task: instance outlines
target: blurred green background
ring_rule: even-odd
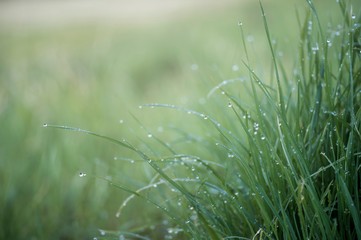
[[[97,1],[78,1],[76,6],[65,7],[59,3],[52,5],[52,1],[35,1],[33,6],[27,2],[0,2],[0,227],[0,239],[89,239],[99,234],[98,229],[128,229],[150,225],[162,220],[158,211],[136,199],[127,207],[119,219],[114,216],[121,203],[129,194],[111,187],[105,182],[92,177],[96,175],[113,179],[125,186],[135,189],[145,185],[151,177],[151,171],[143,164],[131,164],[127,162],[114,160],[114,157],[134,157],[132,154],[116,146],[86,135],[42,127],[43,123],[72,126],[93,131],[116,138],[125,138],[138,145],[140,138],[147,139],[147,132],[141,129],[129,113],[133,114],[151,129],[161,135],[163,128],[186,125],[184,119],[165,111],[152,114],[147,110],[138,109],[138,105],[146,103],[168,103],[200,110],[212,110],[206,97],[209,90],[223,80],[248,76],[241,62],[244,58],[238,21],[242,21],[255,69],[268,69],[271,64],[259,9],[258,1],[201,1],[197,3],[177,1],[159,1],[137,1],[130,6],[126,1],[102,3],[110,12],[101,12]],[[305,1],[284,1],[264,1],[270,28],[282,48],[281,54],[290,65],[295,58],[294,54],[299,30],[295,16],[295,7],[304,15],[306,7]],[[86,172],[88,177],[79,178],[79,172]],[[320,7],[328,1],[319,1]]]

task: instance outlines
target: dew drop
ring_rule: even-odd
[[[230,101],[228,104],[228,107],[232,107],[232,103]]]
[[[147,136],[149,137],[147,138],[151,138],[152,136],[153,135],[149,133]]]
[[[121,124],[124,122],[121,118],[119,122]]]
[[[79,175],[79,177],[85,177],[86,175],[86,173],[80,172]]]
[[[243,25],[242,21],[238,21],[238,26],[242,26]]]
[[[45,123],[44,122],[43,127],[47,127],[49,125]]]
[[[328,48],[329,47],[333,46],[332,45],[332,41],[331,43],[330,39],[327,39]]]
[[[141,104],[140,106],[138,106],[139,109],[143,109],[142,108]]]

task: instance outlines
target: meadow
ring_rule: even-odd
[[[0,31],[0,160],[0,239],[324,239],[360,239],[360,152],[361,146],[360,123],[361,82],[360,47],[361,4],[356,1],[313,2],[291,1],[263,2],[263,9],[258,2],[246,2],[230,7],[190,13],[184,16],[160,21],[148,21],[143,24],[69,24],[52,27],[15,28],[1,24]]]

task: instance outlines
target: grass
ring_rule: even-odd
[[[158,104],[148,104],[141,107],[168,108],[200,117],[207,129],[215,130],[204,136],[192,137],[189,130],[184,132],[185,138],[197,147],[195,154],[189,154],[189,147],[177,149],[156,137],[153,144],[144,144],[149,150],[140,150],[125,141],[107,139],[133,151],[154,169],[155,175],[148,185],[137,190],[131,190],[111,181],[109,183],[132,194],[124,203],[119,210],[125,207],[133,196],[137,196],[149,202],[170,218],[167,238],[208,239],[307,239],[361,239],[359,181],[361,138],[360,131],[360,70],[360,13],[353,13],[349,2],[340,1],[339,5],[344,18],[341,28],[332,33],[333,22],[328,25],[329,31],[325,31],[312,2],[308,1],[310,9],[300,26],[301,30],[297,63],[292,74],[288,74],[276,52],[262,4],[260,6],[267,39],[272,58],[271,80],[257,75],[250,64],[244,34],[242,39],[246,59],[243,63],[249,71],[249,80],[241,79],[248,86],[252,100],[248,104],[229,90],[225,90],[227,83],[221,84],[222,93],[229,102],[227,107],[219,97],[214,100],[221,108],[216,110],[224,115],[225,124],[205,114],[172,105]],[[109,236],[128,235],[138,238],[147,238],[121,231],[117,232],[103,232]],[[142,192],[151,188],[156,189],[147,195]]]
[[[300,239],[361,239],[360,218],[360,161],[361,137],[360,133],[361,103],[360,32],[361,12],[351,12],[351,1],[346,1],[330,4],[329,8],[338,7],[340,12],[334,12],[330,21],[325,20],[324,10],[309,1],[306,14],[298,13],[297,18],[301,32],[293,46],[298,46],[298,51],[287,53],[273,38],[271,25],[261,5],[261,17],[265,31],[264,43],[268,44],[270,68],[262,67],[254,56],[256,48],[248,43],[244,28],[247,24],[246,20],[239,24],[243,58],[240,76],[230,76],[233,80],[207,85],[206,91],[198,90],[205,97],[206,104],[195,104],[190,110],[175,102],[168,104],[142,104],[138,114],[124,122],[120,140],[80,129],[49,125],[44,126],[83,132],[113,142],[114,148],[108,147],[107,143],[78,144],[76,140],[90,141],[86,136],[69,142],[62,140],[65,132],[53,134],[46,142],[57,142],[57,147],[53,148],[51,157],[43,156],[54,165],[53,169],[61,169],[59,161],[82,152],[84,159],[80,165],[73,163],[70,168],[78,168],[84,178],[55,171],[47,172],[49,165],[44,163],[33,169],[36,173],[31,178],[48,179],[55,181],[53,175],[59,174],[65,182],[67,176],[73,176],[71,184],[65,183],[71,189],[65,199],[48,202],[41,201],[48,195],[63,196],[58,190],[50,192],[53,182],[44,184],[37,190],[32,204],[49,204],[49,208],[43,214],[52,216],[47,211],[62,212],[54,207],[64,205],[65,212],[61,219],[74,222],[67,236],[56,232],[59,238],[79,238],[83,235],[75,230],[83,227],[86,217],[101,218],[103,210],[109,207],[101,198],[124,199],[122,203],[112,202],[111,209],[118,209],[119,222],[111,222],[109,218],[103,216],[104,221],[110,221],[105,229],[118,229],[114,231],[103,230],[91,234],[99,239],[129,238],[134,239]],[[8,230],[1,237],[14,236],[20,231],[18,215],[9,213],[0,223]],[[117,165],[95,159],[95,166],[85,161],[93,155],[112,156],[116,152]],[[7,211],[16,203],[14,190],[8,182],[7,200],[1,207]],[[99,119],[87,127],[93,129],[108,121]],[[28,174],[28,169],[15,171],[19,178]],[[38,224],[38,234],[44,233],[42,225]],[[112,191],[108,189],[109,185],[123,191]],[[56,152],[59,147],[72,151]],[[106,113],[106,110],[94,109],[98,113]],[[92,113],[85,112],[87,118],[92,118]],[[117,135],[114,129],[110,128],[111,135]],[[360,9],[354,2],[353,11]],[[290,59],[295,59],[295,63],[290,65]],[[96,71],[98,75],[108,71]],[[139,103],[148,99],[136,99]],[[150,124],[146,118],[154,118]],[[42,238],[53,237],[49,233]],[[190,96],[199,93],[191,91]],[[121,151],[116,150],[119,144]]]

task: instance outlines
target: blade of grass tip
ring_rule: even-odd
[[[181,111],[186,112],[189,114],[193,114],[202,118],[205,119],[209,120],[218,131],[224,136],[227,134],[229,135],[235,140],[242,146],[243,142],[239,139],[232,133],[226,129],[218,122],[214,119],[210,117],[196,111],[188,109],[183,107],[179,107],[174,105],[164,104],[145,104],[140,106],[144,107],[151,107],[168,108]]]
[[[188,227],[177,217],[178,216],[173,215],[163,207],[161,206],[156,202],[151,199],[144,196],[140,194],[136,191],[131,190],[125,187],[115,183],[105,178],[99,177],[98,178],[103,180],[109,183],[110,185],[125,191],[135,195],[136,196],[141,198],[152,204],[163,211],[163,212],[173,220],[180,226],[185,229]]]
[[[160,181],[156,182],[153,181],[154,178],[153,178],[148,185],[145,186],[140,188],[135,191],[138,194],[132,194],[127,198],[123,202],[118,209],[118,210],[116,213],[116,217],[119,217],[123,208],[127,206],[128,202],[134,198],[135,196],[139,196],[140,192],[141,192],[148,189],[157,187],[160,185],[167,184],[168,182],[161,179]],[[185,178],[187,179],[176,178],[178,179],[173,179],[173,181],[178,182],[195,182],[199,183],[201,181],[197,179],[193,179]]]
[[[129,232],[121,231],[112,231],[104,230],[100,230],[102,234],[112,235],[114,238],[115,239],[119,239],[119,237],[120,235],[133,237],[145,240],[151,240],[150,238],[143,236],[139,234]],[[116,236],[117,238],[114,237]]]
[[[246,78],[237,78],[235,79],[231,79],[222,81],[222,82],[214,87],[208,92],[207,97],[207,98],[211,98],[209,97],[217,90],[221,88],[221,87],[231,83],[237,82],[241,82],[248,81],[250,80]]]
[[[152,138],[156,139],[155,140],[169,151],[170,151],[170,153],[175,155],[176,153],[174,149],[169,146],[169,144],[167,144],[163,141],[153,134],[151,134]],[[131,115],[139,125],[149,133],[149,131],[147,129],[141,122],[134,114],[130,113]]]
[[[255,104],[258,117],[261,122],[261,123],[264,127],[264,124],[261,117],[261,112],[260,114],[261,109],[257,106],[259,106],[259,102],[255,87],[254,82],[253,80],[252,82],[252,74],[249,69],[249,79],[251,80],[251,84],[253,96]],[[249,59],[248,56],[247,48],[245,43],[245,39],[244,37],[242,25],[240,25],[241,32],[242,36],[243,47],[245,51],[247,62],[248,65],[250,65]]]
[[[280,104],[281,112],[282,115],[285,116],[284,108],[284,104],[283,93],[280,81],[280,78],[274,51],[273,48],[269,30],[266,18],[266,13],[265,15],[264,9],[262,4],[262,0],[259,0],[260,7],[262,15],[263,22],[267,38],[269,46],[272,56],[273,63],[274,65],[277,82],[278,88],[278,92]]]
[[[127,143],[125,139],[122,140],[122,141],[109,137],[99,134],[86,130],[85,130],[78,128],[71,127],[65,126],[53,125],[47,124],[43,124],[43,127],[55,128],[60,129],[73,131],[80,132],[92,135],[109,141],[127,148],[133,150],[135,149],[128,143]]]
[[[327,45],[326,41],[323,40],[325,39],[323,33],[323,32],[319,18],[316,10],[312,1],[310,0],[306,0],[315,16],[319,29],[319,33],[321,37],[322,47],[324,51],[327,47]]]
[[[330,109],[333,109],[334,103],[333,105],[334,102],[331,96],[332,95],[331,82],[331,74],[329,70],[328,59],[328,41],[325,39],[321,24],[316,10],[312,1],[310,0],[306,0],[310,7],[316,19],[317,24],[319,29],[319,33],[321,37],[321,51],[322,49],[321,70],[320,77],[326,81],[326,95],[328,104]]]
[[[144,153],[128,143],[125,140],[121,141],[105,136],[85,130],[84,130],[77,128],[63,126],[44,124],[43,127],[59,128],[60,129],[75,131],[85,133],[101,138],[125,147],[130,149],[137,153],[139,155],[146,161],[150,164],[153,169],[157,172],[166,180],[177,189],[182,193],[189,198],[190,201],[192,201],[192,198],[190,194],[182,187],[178,184],[173,181],[172,180],[159,166],[152,162],[151,158],[150,158],[145,154]]]

